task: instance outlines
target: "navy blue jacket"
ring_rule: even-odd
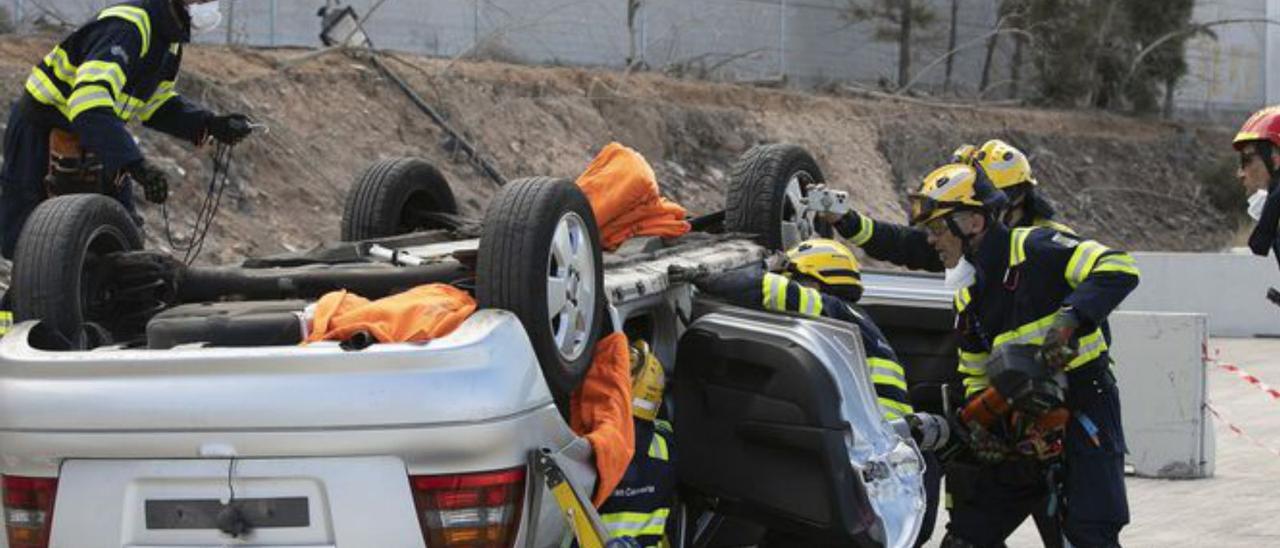
[[[931,272],[941,272],[946,268],[934,248],[928,243],[927,234],[923,229],[874,220],[864,215],[859,215],[856,223],[851,215],[846,217],[835,225],[836,230],[843,238],[860,247],[872,258],[885,261],[914,270],[923,270]],[[1039,226],[1075,235],[1075,231],[1066,225],[1041,217],[1023,217],[1031,221],[1024,226]]]
[[[960,371],[965,374],[966,394],[971,395],[989,386],[984,367],[991,351],[1005,344],[1041,345],[1056,315],[1064,307],[1071,307],[1082,323],[1075,332],[1080,354],[1066,366],[1068,371],[1098,362],[1108,363],[1108,344],[1101,328],[1108,316],[1139,283],[1139,271],[1131,256],[1098,243],[1053,230],[1038,227],[1009,229],[997,223],[986,233],[970,261],[974,263],[977,274],[974,284],[957,292],[955,302],[960,340]]]
[[[98,155],[104,163],[105,173],[114,174],[120,169],[142,159],[142,154],[125,127],[127,122],[136,118],[147,126],[177,137],[197,143],[203,140],[210,113],[180,97],[174,89],[180,68],[184,44],[190,42],[189,15],[171,0],[136,0],[104,8],[91,22],[74,31],[34,67],[25,85],[26,93],[46,111],[35,116],[51,126],[74,131],[86,149]]]

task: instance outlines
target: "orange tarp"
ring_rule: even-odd
[[[445,284],[429,284],[419,286],[405,292],[372,301],[343,290],[328,293],[317,302],[307,342],[326,340],[347,340],[357,332],[367,332],[380,342],[420,342],[444,336],[453,331],[476,310],[476,302],[467,292]]]
[[[592,364],[582,384],[572,395],[570,401],[570,426],[574,432],[588,439],[592,446],[595,457],[598,479],[592,502],[598,507],[610,496],[626,472],[634,453],[635,436],[631,404],[630,355],[626,335],[620,332],[616,332],[601,339],[596,345]]]
[[[680,205],[661,197],[655,174],[645,158],[634,150],[615,142],[605,146],[576,182],[590,201],[600,232],[603,247],[611,251],[630,238],[636,236],[657,236],[668,238],[683,235],[692,228],[685,220],[686,212]]]

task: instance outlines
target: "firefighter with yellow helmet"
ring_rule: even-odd
[[[943,548],[1002,546],[1006,538],[1031,514],[1043,511],[1058,518],[1067,539],[1074,546],[1118,546],[1118,532],[1130,520],[1124,485],[1124,438],[1120,418],[1120,404],[1102,326],[1106,318],[1138,284],[1139,272],[1131,256],[1096,242],[1044,227],[1007,227],[1000,218],[1008,200],[978,166],[950,163],[928,174],[919,190],[910,195],[912,226],[922,230],[940,262],[951,268],[964,259],[976,266],[975,281],[955,293],[960,366],[967,397],[975,397],[991,385],[987,369],[992,356],[1008,345],[1036,346],[1036,361],[1051,372],[1063,372],[1067,380],[1062,403],[1071,414],[1064,431],[1061,468],[1010,451],[1007,458],[991,459],[990,446],[983,449],[984,458],[959,458],[947,463],[950,520]],[[1060,470],[1058,480],[1044,481],[1049,470]]]
[[[1010,227],[1041,226],[1070,234],[1076,233],[1069,227],[1053,220],[1055,213],[1051,203],[1037,192],[1038,182],[1033,176],[1029,160],[1022,151],[1002,140],[992,139],[979,147],[965,144],[956,149],[951,158],[952,163],[978,166],[983,170],[992,184],[1008,196],[1002,221]],[[845,216],[831,220],[841,236],[864,250],[869,256],[912,269],[940,272],[947,268],[956,269],[948,272],[948,277],[966,281],[971,270],[966,263],[960,263],[955,267],[945,267],[928,244],[925,233],[919,229],[875,220],[851,210]],[[964,282],[954,282],[954,286],[962,286]]]
[[[811,239],[801,243],[787,252],[786,264],[777,273],[764,270],[738,270],[695,278],[694,282],[700,290],[740,306],[779,312],[789,312],[811,317],[824,317],[854,323],[859,327],[881,410],[888,420],[897,419],[913,412],[908,396],[905,372],[883,334],[867,315],[855,307],[863,292],[859,262],[852,252],[840,242],[828,239]]]

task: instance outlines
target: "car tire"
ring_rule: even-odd
[[[495,196],[486,211],[478,253],[476,292],[479,307],[512,311],[521,321],[530,339],[552,394],[560,405],[566,403],[569,395],[580,384],[593,359],[593,351],[605,321],[603,267],[599,233],[590,203],[578,187],[570,180],[545,177],[533,177],[510,182]]]
[[[376,162],[361,173],[347,195],[341,225],[341,237],[343,241],[358,241],[410,233],[415,231],[441,228],[424,214],[436,213],[455,214],[459,211],[456,200],[445,178],[438,169],[424,160],[413,158],[397,158]]]
[[[800,146],[788,144],[766,144],[753,147],[741,156],[734,166],[726,195],[725,214],[725,231],[755,234],[760,244],[772,250],[786,250],[811,237],[831,235],[830,227],[822,225],[809,215],[801,215],[799,199],[805,195],[809,187],[826,182],[821,169],[810,153]]]
[[[109,254],[142,249],[143,243],[141,233],[123,206],[116,199],[96,194],[76,194],[47,199],[32,212],[21,231],[15,253],[11,299],[16,321],[41,320],[45,326],[64,338],[72,349],[85,349],[90,341],[85,332],[85,322],[111,322],[113,318],[110,295],[110,272],[104,272]]]

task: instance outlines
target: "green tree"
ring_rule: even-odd
[[[927,28],[936,21],[936,15],[930,6],[923,0],[847,0],[847,7],[842,17],[853,23],[872,22],[877,23],[874,36],[876,40],[889,42],[897,40],[899,57],[898,66],[898,87],[904,87],[910,80],[911,50],[914,28]]]

